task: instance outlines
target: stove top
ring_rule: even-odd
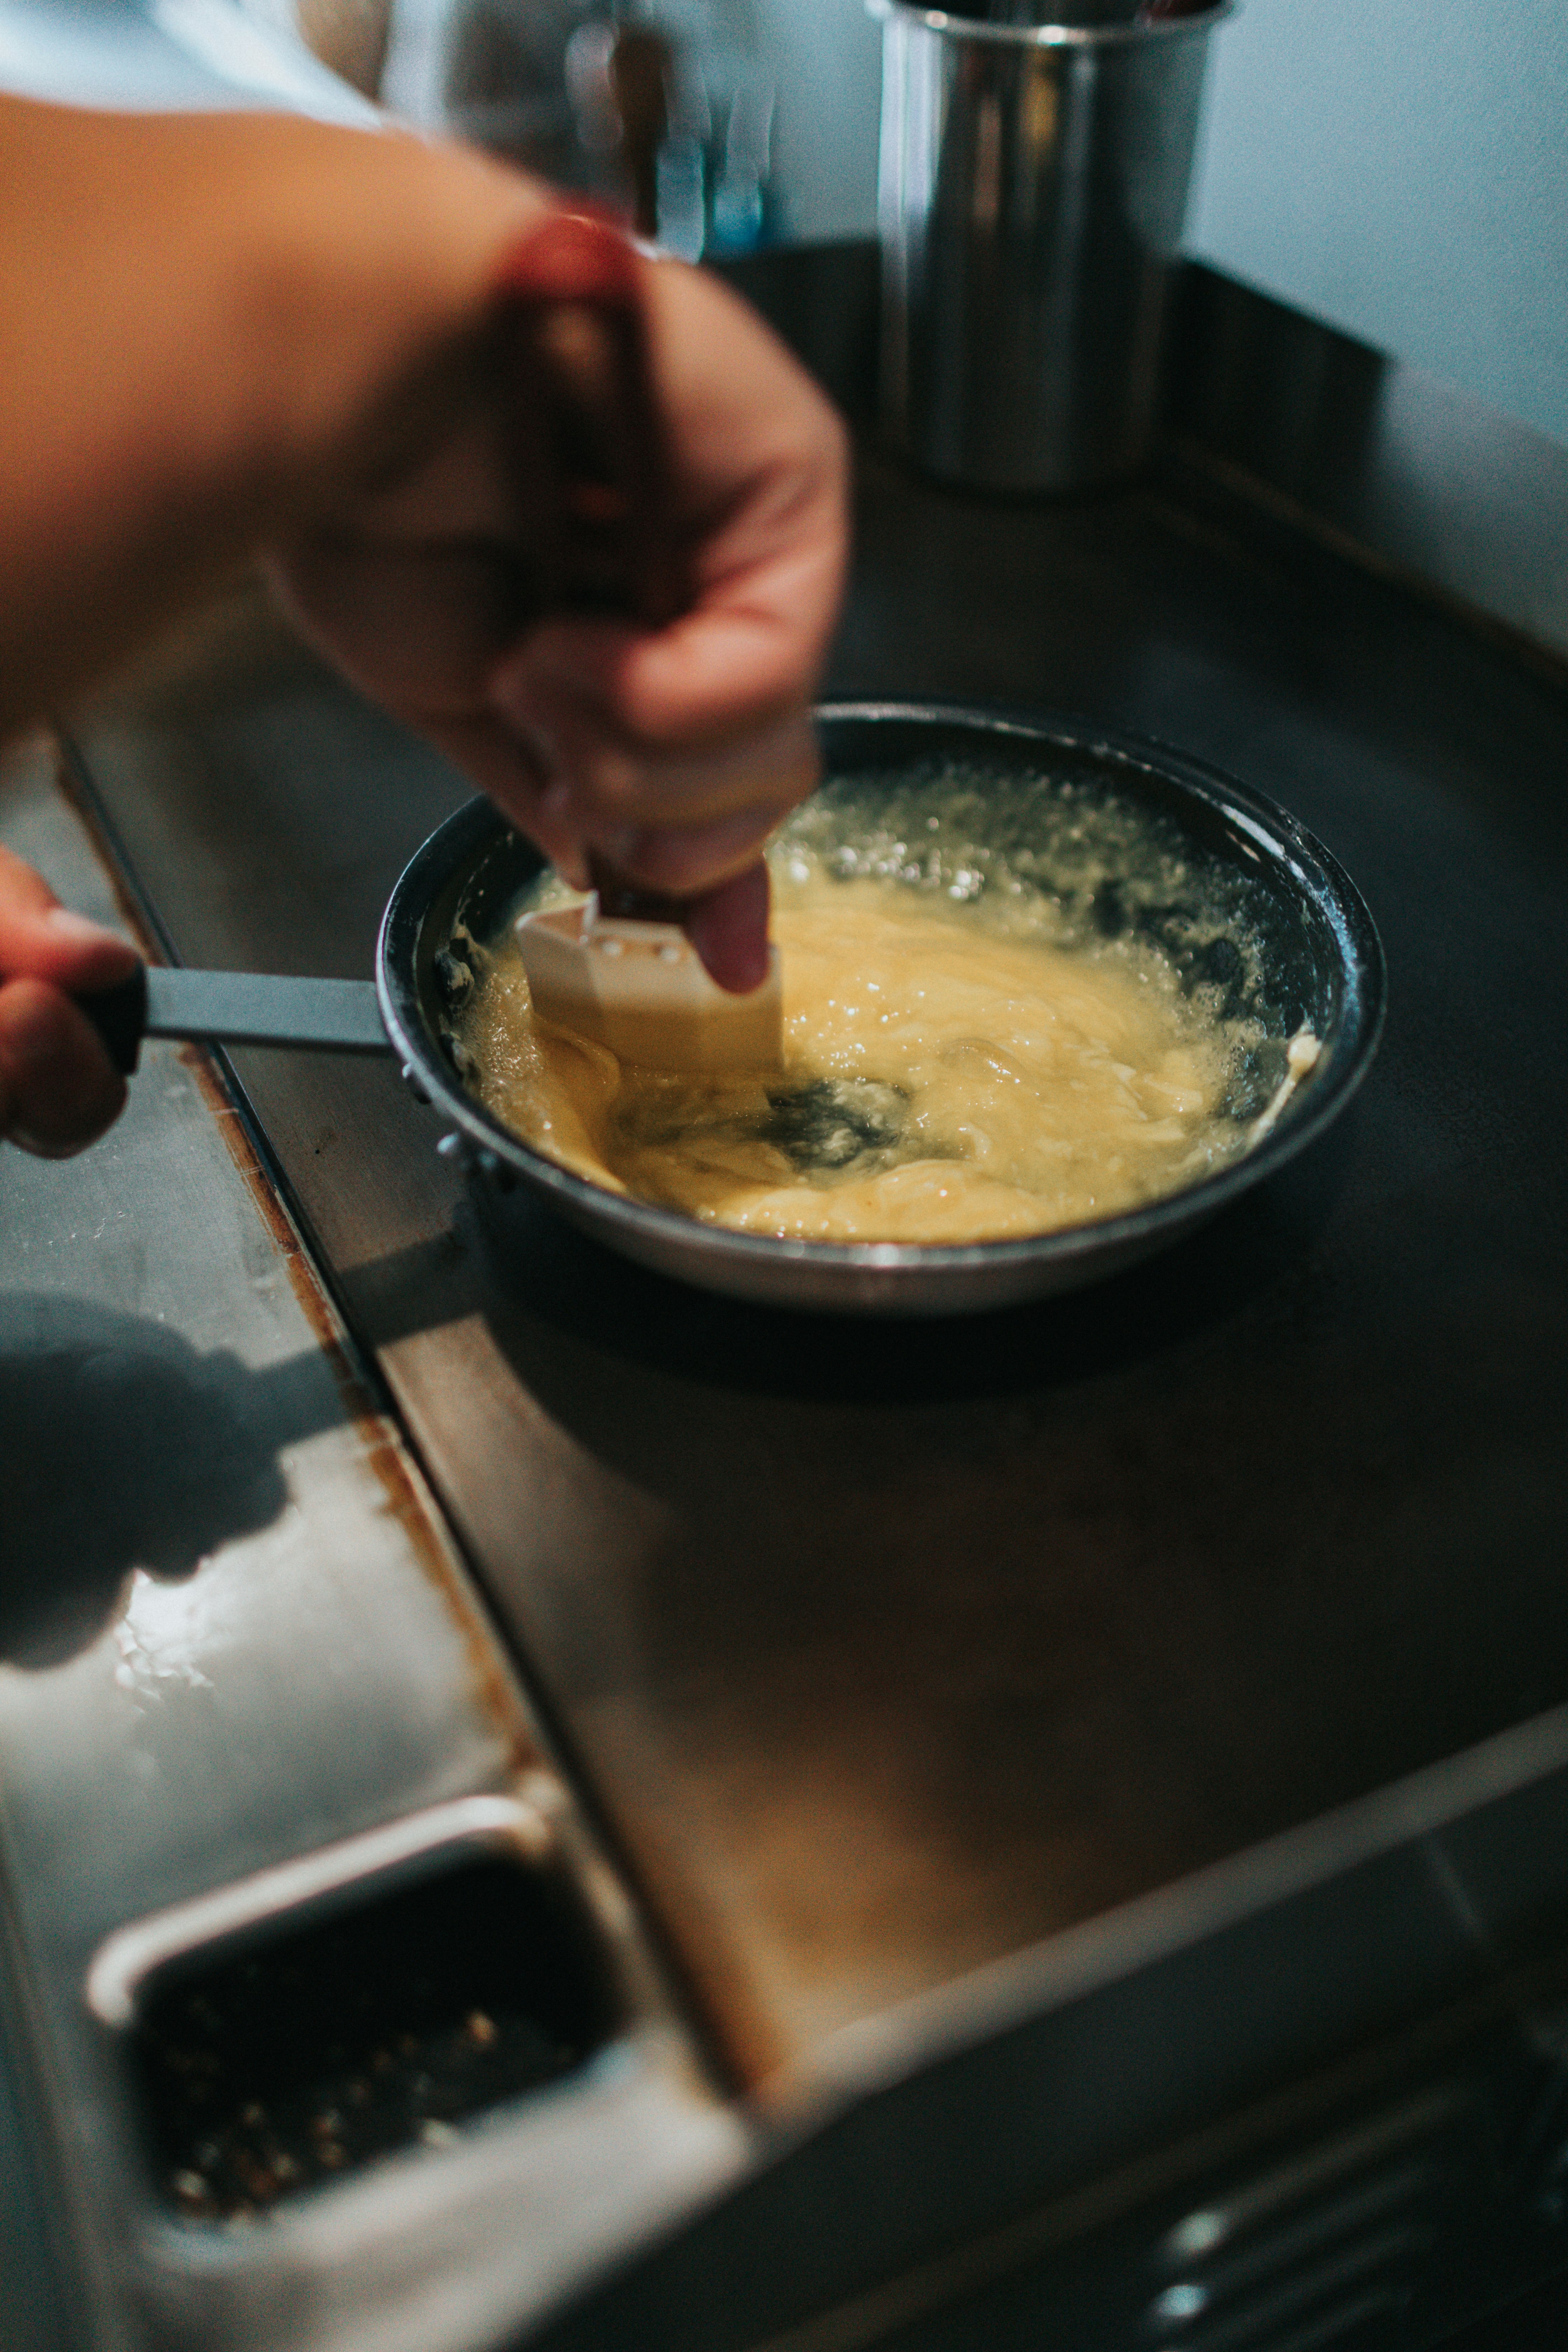
[[[1077,505],[1000,508],[919,487],[868,456],[862,469],[858,572],[830,684],[842,694],[944,694],[1080,714],[1211,759],[1299,814],[1351,870],[1384,933],[1392,999],[1381,1058],[1352,1114],[1305,1159],[1179,1250],[1079,1297],[987,1317],[884,1328],[740,1307],[627,1266],[521,1198],[484,1221],[391,1067],[236,1051],[232,1078],[339,1311],[410,1440],[583,1803],[652,1934],[721,2087],[806,2143],[766,2176],[805,2183],[812,2259],[774,2203],[738,2209],[755,2292],[724,2305],[725,2240],[695,2240],[566,2343],[969,2343],[915,2326],[1074,2239],[1057,2200],[1116,2174],[1109,2213],[1189,2213],[1177,2178],[1271,2179],[1310,2141],[1333,2182],[1372,2179],[1366,2149],[1417,2147],[1465,2205],[1479,2100],[1537,2189],[1548,2141],[1524,2128],[1568,1904],[1568,1586],[1563,1583],[1567,1066],[1567,691],[1552,666],[1421,599],[1175,457],[1146,485]],[[238,599],[71,725],[76,784],[172,954],[194,964],[361,976],[396,871],[467,787]],[[889,2147],[905,2150],[897,2215],[868,2186]],[[1162,2294],[1217,2292],[1173,2255]],[[1171,2183],[1127,2172],[1181,2143]],[[1244,2108],[1251,2136],[1192,2153]],[[895,2275],[904,2301],[856,2300]]]

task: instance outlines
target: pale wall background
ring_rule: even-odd
[[[1560,0],[1248,0],[1212,37],[1207,112],[1189,218],[1191,250],[1568,442],[1568,11]],[[795,234],[812,238],[873,227],[880,38],[858,0],[751,0],[761,44],[776,57],[781,82],[776,152]]]

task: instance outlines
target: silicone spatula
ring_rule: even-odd
[[[533,599],[542,611],[615,612],[658,627],[678,616],[692,598],[670,493],[670,472],[654,397],[636,256],[616,227],[584,214],[554,214],[518,242],[504,263],[499,288],[506,363],[531,442],[519,481],[521,517],[537,567]],[[644,1066],[700,1070],[776,1066],[782,1058],[782,1010],[777,951],[770,948],[768,976],[756,991],[736,996],[713,982],[680,926],[680,902],[644,893],[596,862],[588,899],[521,916],[515,929],[537,1014]]]

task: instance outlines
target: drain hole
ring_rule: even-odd
[[[613,2036],[618,2021],[606,1968],[579,1908],[560,1883],[544,1874],[486,1858],[281,1932],[263,1933],[167,1964],[143,1988],[132,2042],[164,2193],[191,2219],[244,2221],[411,2144],[447,2145],[477,2113],[567,2075]]]

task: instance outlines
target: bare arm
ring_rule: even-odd
[[[498,254],[550,201],[544,191],[465,152],[273,116],[121,117],[0,99],[0,340],[5,390],[0,417],[0,731],[38,716],[164,618],[319,508],[327,493],[348,499],[427,434],[429,409],[472,345]]]
[[[554,620],[520,636],[503,589],[519,532],[516,466],[528,435],[494,369],[492,288],[507,247],[555,201],[548,190],[466,151],[274,117],[118,117],[0,100],[0,734],[41,716],[157,625],[261,552],[269,552],[299,614],[352,676],[449,752],[571,873],[596,848],[636,881],[705,898],[690,927],[712,969],[735,987],[759,978],[766,893],[756,860],[764,835],[816,778],[807,708],[837,610],[846,555],[844,444],[834,415],[761,322],[703,273],[660,262],[642,271],[655,376],[698,593],[691,611],[665,629]],[[37,960],[36,929],[5,922],[16,876],[0,869],[0,1129],[63,1150],[96,1132],[119,1099],[97,1068],[97,1112],[77,1111],[48,1132],[14,1111],[25,1058],[27,1100],[42,1100],[51,1058],[87,1104],[97,1044],[57,992],[91,984]],[[27,1055],[7,1039],[19,982],[55,992],[50,1049],[32,995]]]

